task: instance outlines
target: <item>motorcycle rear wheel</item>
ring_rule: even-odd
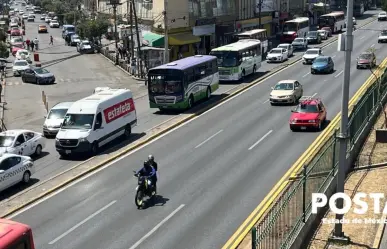
[[[143,205],[144,203],[144,199],[143,201],[144,194],[142,190],[137,190],[135,198],[135,203],[137,207],[137,208],[141,208]]]

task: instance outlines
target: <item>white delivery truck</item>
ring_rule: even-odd
[[[61,127],[56,137],[56,150],[63,157],[86,152],[94,155],[98,153],[100,147],[122,135],[129,137],[133,128],[137,123],[137,117],[132,92],[127,89],[109,89],[97,92],[90,96],[75,102],[68,110]]]

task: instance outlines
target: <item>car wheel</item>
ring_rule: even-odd
[[[42,146],[40,145],[39,144],[36,148],[35,152],[35,156],[40,156],[42,151]]]
[[[30,181],[31,173],[29,171],[25,171],[27,172],[24,172],[23,177],[22,179],[23,183],[29,183]]]
[[[92,145],[91,152],[92,156],[94,156],[98,154],[99,148],[97,141],[96,143],[95,141]]]
[[[359,65],[358,67],[357,65],[357,69],[360,69]]]

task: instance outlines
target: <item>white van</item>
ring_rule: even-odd
[[[94,155],[98,153],[99,148],[104,145],[122,135],[129,137],[133,128],[137,123],[137,117],[132,92],[127,89],[109,89],[104,91],[98,92],[90,96],[75,102],[68,110],[61,128],[56,137],[56,149],[62,157],[80,153],[90,152]]]
[[[72,106],[73,102],[61,102],[52,107],[47,116],[45,116],[45,120],[43,126],[43,133],[45,137],[54,136],[59,132],[62,122],[63,124],[64,118],[69,108]]]

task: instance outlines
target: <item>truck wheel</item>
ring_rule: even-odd
[[[131,127],[132,126],[128,125],[125,127],[124,136],[127,138],[129,138],[131,134]]]
[[[92,145],[91,152],[93,156],[97,155],[99,150],[98,142],[95,141]]]

